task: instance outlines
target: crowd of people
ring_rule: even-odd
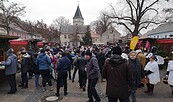
[[[22,47],[19,51],[17,55],[15,54],[13,49],[11,47],[7,52],[8,57],[6,61],[0,62],[0,64],[6,66],[6,73],[5,73],[8,77],[9,82],[11,90],[7,94],[13,94],[17,92],[16,79],[16,73],[20,68],[21,78],[21,82],[19,86],[23,89],[28,88],[28,80],[34,77],[35,83],[35,87],[36,89],[42,86],[43,92],[47,90],[53,91],[52,78],[56,80],[57,84],[56,89],[57,87],[56,96],[60,96],[60,88],[64,86],[64,96],[68,95],[68,82],[67,84],[68,77],[72,82],[76,82],[75,81],[76,72],[78,74],[78,78],[79,86],[83,91],[86,91],[86,86],[87,84],[88,102],[101,102],[101,98],[99,96],[95,87],[98,81],[105,82],[106,80],[106,95],[108,98],[108,102],[117,102],[118,99],[121,102],[128,102],[130,101],[129,97],[131,97],[132,102],[136,102],[136,90],[139,88],[144,87],[144,84],[146,84],[147,89],[144,93],[149,95],[153,95],[154,87],[160,80],[159,67],[156,61],[156,57],[154,53],[149,55],[148,60],[140,48],[139,50],[126,52],[127,57],[122,56],[123,54],[122,48],[119,45],[111,47],[107,46],[92,46],[83,47],[83,46],[75,48],[76,47],[68,47],[50,48],[48,45],[42,48],[36,53],[31,50],[26,52],[26,48]],[[172,89],[172,96],[173,94],[173,61],[169,61],[168,66],[167,72],[168,82]],[[147,78],[148,80],[147,84],[140,81],[144,78]],[[39,83],[40,74],[42,78],[42,84]],[[74,70],[72,74],[71,70]],[[48,82],[48,88],[46,86]]]

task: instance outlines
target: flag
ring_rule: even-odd
[[[138,41],[138,46],[141,47],[143,41],[141,40],[142,41]]]
[[[150,50],[150,42],[148,41],[147,40],[145,48],[148,50]]]
[[[139,37],[138,36],[134,36],[131,40],[130,45],[130,50],[131,48],[134,52],[134,50],[138,42]]]

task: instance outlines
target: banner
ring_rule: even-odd
[[[150,50],[150,42],[148,41],[147,40],[145,48],[148,50]]]
[[[130,45],[130,49],[134,51],[135,48],[138,42],[139,38],[138,36],[134,36],[131,40]]]

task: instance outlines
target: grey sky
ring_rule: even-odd
[[[26,6],[26,13],[24,19],[27,19],[33,21],[39,20],[43,19],[45,23],[50,24],[52,23],[52,20],[58,18],[59,16],[63,16],[68,19],[72,22],[72,19],[74,15],[78,4],[78,0],[10,0],[10,2],[13,2],[22,4]],[[79,4],[82,14],[84,18],[84,23],[87,24],[88,24],[92,21],[96,20],[99,15],[99,12],[109,6],[110,3],[114,4],[119,0],[79,0]]]

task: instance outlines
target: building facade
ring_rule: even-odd
[[[87,26],[89,25],[84,25],[84,19],[81,12],[79,5],[78,5],[74,16],[73,19],[73,25],[63,26],[61,30],[60,41],[61,39],[61,45],[66,46],[80,46],[80,42],[82,41],[82,37],[83,37],[87,30]]]
[[[162,24],[155,29],[151,30],[152,31],[148,32],[148,38],[163,39],[172,39],[173,37],[173,23],[165,23],[167,24]]]
[[[101,43],[108,44],[113,44],[118,43],[121,39],[121,35],[115,28],[111,26],[109,29],[100,36],[101,40]]]
[[[104,44],[102,43],[101,43],[100,36],[100,35],[94,32],[91,32],[91,35],[93,44],[97,44],[96,45],[98,44]]]

